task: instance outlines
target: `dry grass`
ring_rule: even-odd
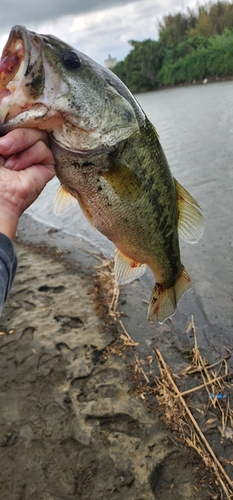
[[[143,369],[135,349],[133,351],[133,363],[134,379],[138,377],[140,381],[134,392],[136,396],[144,400],[147,393],[156,396],[157,401],[162,410],[163,420],[178,434],[181,441],[198,453],[207,468],[214,473],[215,481],[221,493],[221,498],[225,497],[228,500],[233,500],[233,482],[224,469],[223,464],[233,467],[233,463],[216,455],[205,436],[204,432],[209,429],[219,429],[219,439],[229,439],[233,442],[233,410],[230,404],[230,393],[232,389],[230,381],[233,376],[228,367],[228,360],[231,354],[226,348],[226,356],[213,365],[209,365],[208,361],[201,355],[198,345],[196,331],[193,316],[185,333],[192,331],[194,338],[194,344],[191,363],[180,373],[175,375],[167,365],[159,349],[154,349],[161,377],[154,377],[152,367],[153,356],[148,356],[150,368],[148,375]],[[103,261],[101,265],[95,268],[96,272],[95,279],[101,289],[102,296],[108,309],[107,314],[118,326],[118,330],[120,334],[120,339],[108,348],[108,354],[123,355],[127,348],[133,348],[137,346],[125,328],[118,308],[118,304],[120,291],[115,282],[113,270],[113,260]],[[176,381],[193,380],[197,375],[203,382],[190,389],[181,392]],[[198,392],[202,394],[204,403],[193,402],[192,397]],[[202,429],[194,413],[201,414],[203,422]],[[154,386],[149,382],[154,378]]]
[[[173,374],[167,365],[160,351],[155,348],[155,352],[160,372],[160,377],[155,378],[157,397],[159,404],[163,409],[163,417],[166,422],[171,424],[173,430],[178,433],[183,442],[196,451],[203,460],[207,468],[213,471],[218,485],[228,500],[233,499],[233,483],[224,468],[221,462],[224,462],[233,467],[233,463],[218,458],[207,440],[204,433],[193,414],[191,400],[187,403],[184,397],[204,389],[208,395],[208,407],[203,410],[198,407],[195,409],[205,415],[205,426],[217,427],[221,433],[221,437],[233,440],[233,410],[230,405],[230,393],[231,387],[229,381],[232,375],[228,369],[227,361],[229,357],[229,350],[225,357],[213,365],[209,365],[205,358],[201,355],[198,346],[195,326],[193,316],[187,331],[193,329],[195,344],[193,350],[193,355],[191,364],[178,376]],[[202,376],[203,383],[193,388],[183,392],[180,391],[176,383],[177,376],[179,378],[190,376],[197,372]],[[207,412],[214,408],[214,415],[212,411],[210,419]]]

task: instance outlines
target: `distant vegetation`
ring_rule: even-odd
[[[142,42],[130,41],[132,49],[123,62],[118,62],[112,71],[122,79],[132,92],[143,92],[165,86],[199,81],[206,78],[214,79],[233,76],[233,2],[219,1],[215,3],[211,2],[205,5],[199,5],[196,10],[187,9],[187,14],[181,13],[166,15],[159,24],[159,41],[149,39]]]

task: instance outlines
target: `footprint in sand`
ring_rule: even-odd
[[[61,285],[61,286],[54,287],[50,287],[46,285],[45,285],[38,287],[38,291],[43,292],[48,292],[57,294],[61,293],[65,291],[65,287]]]
[[[83,325],[83,321],[78,317],[73,317],[64,315],[57,315],[53,318],[58,322],[60,322],[63,327],[75,328],[79,328]]]

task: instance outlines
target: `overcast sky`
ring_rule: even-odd
[[[62,39],[103,65],[110,53],[112,57],[116,57],[118,61],[124,59],[131,49],[127,41],[134,39],[140,41],[150,38],[156,40],[158,36],[157,22],[166,14],[181,11],[186,12],[187,6],[194,8],[198,0],[75,0],[7,0],[1,8],[0,23],[0,49],[2,49],[7,40],[11,27],[16,24],[21,24],[31,30],[46,34],[52,34]]]

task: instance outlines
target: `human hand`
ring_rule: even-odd
[[[10,132],[5,136],[0,138],[0,231],[13,239],[17,226],[20,215],[33,203],[45,186],[55,175],[53,154],[49,148],[49,141],[47,133],[38,129],[21,128]]]

